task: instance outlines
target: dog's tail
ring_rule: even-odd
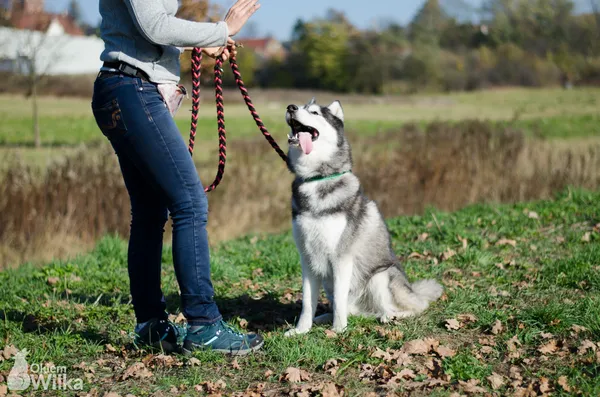
[[[417,314],[422,312],[427,309],[430,303],[438,299],[443,294],[443,287],[436,281],[432,279],[420,280],[413,283],[409,283],[404,273],[399,270],[395,270],[396,274],[393,275],[390,287],[395,301],[397,305],[407,311]]]
[[[411,288],[415,294],[428,303],[435,301],[440,298],[443,292],[443,286],[436,281],[432,279],[426,279],[417,281],[411,284]]]

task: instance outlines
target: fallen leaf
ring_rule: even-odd
[[[47,280],[48,285],[53,286],[54,286],[60,282],[60,278],[58,277],[48,277]]]
[[[241,367],[238,362],[237,359],[238,358],[234,358],[232,362],[231,363],[232,368],[236,370],[240,370],[241,368]]]
[[[589,340],[584,340],[581,345],[578,349],[578,354],[580,355],[585,355],[590,348],[594,353],[596,350],[596,344]]]
[[[582,326],[576,325],[572,325],[571,329],[577,334],[581,333],[582,332],[587,331],[587,328],[586,328]]]
[[[344,386],[338,385],[334,383],[329,382],[324,385],[320,391],[322,397],[340,397],[344,396]]]
[[[404,368],[406,369],[402,369],[399,373],[398,371],[397,376],[402,378],[409,379],[414,379],[416,376],[413,370],[412,369]]]
[[[2,352],[2,356],[7,360],[14,356],[18,354],[19,350],[13,345],[8,345],[10,346],[5,346]]]
[[[462,245],[462,249],[465,250],[468,248],[468,240],[465,238],[460,237],[462,236],[457,236],[458,240],[460,241]]]
[[[474,394],[485,393],[485,389],[477,385],[481,382],[477,379],[470,379],[470,380],[466,382],[462,381],[459,380],[459,384],[463,387],[464,391],[470,394]]]
[[[518,348],[518,346],[521,346],[521,342],[518,339],[517,335],[516,335],[506,342],[509,353],[509,358],[519,358],[521,354],[521,349]]]
[[[468,313],[464,313],[466,314],[461,314],[457,316],[458,320],[465,323],[472,323],[476,321],[477,321],[477,317],[475,315]]]
[[[279,380],[281,382],[285,381],[291,383],[299,383],[303,381],[307,381],[311,378],[310,374],[306,371],[298,368],[292,367],[288,367],[281,376]]]
[[[239,320],[239,324],[240,328],[245,329],[247,328],[248,324],[249,324],[247,320],[242,318],[242,319]]]
[[[448,247],[443,253],[441,257],[441,259],[445,261],[455,256],[456,255],[456,251],[453,250]]]
[[[554,337],[555,336],[551,333],[542,332],[541,334],[540,332],[540,336],[544,339],[550,339]]]
[[[445,346],[438,346],[435,350],[441,358],[450,357],[451,357],[455,356],[456,352],[452,349]]]
[[[389,329],[385,327],[377,326],[376,325],[375,329],[379,336],[382,337],[392,340],[397,341],[403,339],[404,335],[401,331],[394,329]]]
[[[115,392],[108,392],[104,394],[103,397],[121,397],[121,395]]]
[[[506,239],[507,238],[503,238],[499,240],[498,240],[495,245],[498,246],[502,246],[509,245],[513,247],[516,247],[517,243],[516,240]]]
[[[446,319],[445,322],[445,327],[449,330],[457,330],[461,328],[461,325],[459,321],[455,319]]]
[[[271,370],[267,370],[266,372],[265,370],[264,377],[268,379],[269,378],[275,373]]]
[[[408,259],[421,259],[425,257],[425,256],[417,252],[412,252],[408,257]]]
[[[423,233],[419,235],[417,240],[420,242],[424,242],[428,239],[429,235],[428,233]]]
[[[5,384],[1,385],[0,386],[0,397],[3,397],[7,395],[8,394],[8,390],[7,385],[3,385]]]
[[[136,362],[127,368],[124,372],[121,377],[122,380],[125,380],[129,378],[141,379],[145,378],[149,378],[153,376],[152,372],[147,369],[144,363],[140,362]]]
[[[408,354],[424,355],[429,352],[429,345],[424,341],[420,339],[415,339],[417,340],[412,340],[405,343],[402,347],[402,351]]]
[[[326,337],[329,338],[333,338],[337,337],[337,333],[334,331],[330,329],[326,329],[324,332]]]
[[[202,362],[198,359],[194,357],[192,357],[187,361],[187,365],[192,367],[197,366],[199,366],[201,363]]]
[[[539,214],[533,211],[531,211],[528,213],[528,217],[531,219],[539,219]]]
[[[581,241],[584,242],[590,242],[591,238],[591,232],[587,232],[582,236]]]
[[[332,376],[335,376],[337,372],[338,368],[338,361],[334,359],[330,359],[325,363],[323,367],[324,371]]]
[[[382,359],[386,362],[388,362],[392,360],[392,356],[389,352],[389,348],[385,351],[384,351],[378,347],[376,347],[372,354],[371,352],[371,357],[376,358]]]
[[[195,386],[194,387],[195,391],[201,392],[203,391],[206,393],[210,394],[214,394],[219,393],[219,392],[227,387],[226,383],[221,379],[217,380],[219,381],[213,382],[207,381]]]
[[[567,392],[569,392],[571,391],[571,387],[569,386],[567,377],[565,376],[560,376],[557,383]]]
[[[539,348],[538,349],[539,352],[543,354],[551,354],[555,353],[558,349],[557,342],[555,339],[551,339],[549,342],[543,345]]]
[[[107,344],[106,343],[105,348],[108,352],[115,352],[117,351],[116,348],[114,348],[111,344]]]
[[[500,388],[505,384],[504,377],[494,372],[492,374],[486,378],[490,383],[491,386],[493,390],[496,390]]]
[[[492,334],[496,335],[500,334],[503,330],[503,328],[502,324],[500,320],[496,320],[491,330]]]
[[[551,389],[549,382],[549,379],[545,377],[541,377],[540,379],[539,388],[540,392],[544,394],[550,391]]]

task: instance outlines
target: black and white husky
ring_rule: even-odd
[[[383,218],[376,204],[363,195],[359,180],[352,172],[352,160],[350,146],[344,134],[344,116],[340,102],[336,101],[327,107],[320,107],[314,100],[302,107],[291,105],[287,106],[286,120],[291,128],[289,136],[288,168],[297,176],[292,185],[293,234],[301,258],[303,285],[303,308],[296,328],[286,332],[287,336],[306,333],[311,329],[314,319],[316,323],[333,322],[333,331],[340,332],[346,329],[348,315],[374,316],[384,322],[421,313],[442,294],[442,286],[434,280],[423,280],[410,283],[391,246],[390,236]],[[333,307],[333,312],[314,318],[322,284]]]

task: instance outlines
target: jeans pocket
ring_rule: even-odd
[[[95,119],[98,126],[106,137],[111,140],[122,137],[126,134],[127,130],[126,126],[123,120],[122,113],[117,99],[115,99],[102,106],[92,108]]]

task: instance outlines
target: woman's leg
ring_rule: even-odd
[[[152,186],[157,193],[147,192],[140,196],[140,200],[155,200],[157,195],[170,211],[173,221],[173,252],[175,269],[181,292],[182,310],[191,325],[213,324],[222,318],[214,301],[214,293],[210,275],[210,260],[206,228],[208,209],[206,196],[195,167],[180,133],[155,86],[138,79],[131,79],[135,84],[124,84],[113,89],[117,108],[113,110],[112,119],[122,123],[124,132],[111,140],[116,148],[120,157],[126,157],[134,166],[143,180]]]

